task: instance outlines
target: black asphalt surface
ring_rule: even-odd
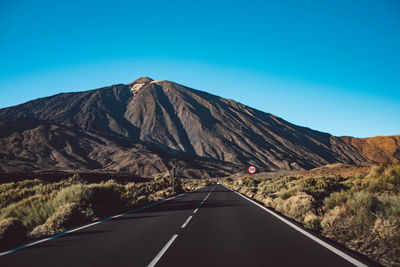
[[[213,185],[178,197],[142,210],[65,235],[0,257],[0,266],[146,266],[153,261],[174,235],[178,235],[156,264],[156,266],[344,266],[353,266],[352,264],[332,252],[276,218],[264,210],[221,185]],[[190,216],[193,216],[183,229],[182,226]],[[207,195],[210,196],[200,205]]]

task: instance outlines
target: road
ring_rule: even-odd
[[[234,192],[220,185],[211,185],[197,191],[185,194],[142,210],[94,225],[0,257],[0,266],[155,266],[325,266],[354,266],[352,263],[318,243],[258,206]],[[363,262],[355,255],[349,255],[359,263]]]

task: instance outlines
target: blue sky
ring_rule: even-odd
[[[149,76],[155,79],[170,80],[225,97],[276,115],[296,124],[338,135],[349,135],[359,137],[400,134],[400,1],[349,1],[168,1],[14,1],[0,0],[0,108],[21,103],[36,98],[63,92],[87,90],[117,83],[128,83],[141,76]]]

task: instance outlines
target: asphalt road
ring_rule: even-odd
[[[350,262],[295,229],[248,200],[220,185],[213,185],[194,192],[185,194],[145,209],[85,228],[0,257],[0,266],[155,266],[296,266],[354,266]],[[358,260],[357,255],[350,255]]]

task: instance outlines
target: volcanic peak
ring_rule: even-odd
[[[142,88],[149,83],[153,82],[154,80],[148,77],[141,77],[139,78],[133,82],[128,84],[128,85],[131,89],[132,93],[135,94]]]

